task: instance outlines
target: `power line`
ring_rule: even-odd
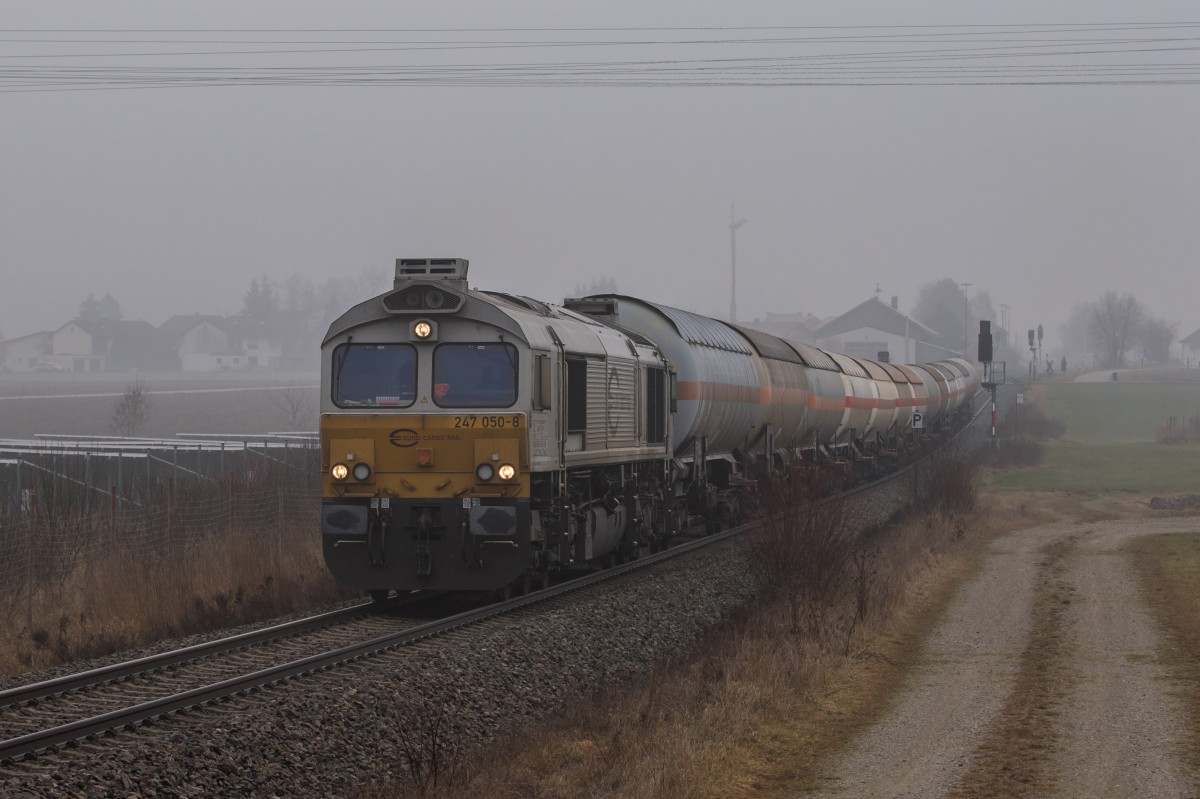
[[[454,33],[458,34],[601,33],[681,33],[687,37],[623,37],[555,39],[345,40],[196,39],[180,40],[0,38],[0,93],[144,88],[250,86],[622,87],[702,87],[1192,85],[1200,64],[1185,59],[1200,48],[1200,36],[1182,35],[1200,26],[1193,22],[1040,24],[895,26],[790,26],[683,28],[485,28],[364,30],[360,29],[272,29],[218,30],[84,29],[2,30],[0,35],[86,33],[90,35],[173,34],[337,34]],[[424,56],[443,51],[491,53],[582,48],[699,48],[717,51],[697,58],[607,59],[576,61],[513,62],[493,57],[476,63],[445,64],[426,60]],[[69,43],[103,46],[141,44],[193,46],[199,44],[221,45],[227,49],[163,50],[154,52],[14,53],[11,48]],[[403,54],[406,63],[338,65],[294,63],[302,58],[335,59],[348,53],[380,59]],[[169,65],[152,61],[184,57],[270,60],[260,65]],[[694,33],[837,31],[803,36],[703,37]],[[136,59],[140,64],[113,66],[65,62],[98,59]],[[293,63],[270,64],[283,56]]]

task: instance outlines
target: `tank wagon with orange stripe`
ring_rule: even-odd
[[[757,478],[803,459],[864,457],[893,450],[910,437],[916,412],[934,429],[967,405],[981,379],[977,367],[960,359],[911,367],[850,358],[660,304],[622,295],[597,295],[553,305],[525,297],[468,288],[467,261],[460,259],[399,259],[393,290],[353,307],[332,324],[322,346],[321,440],[323,465],[322,539],[326,563],[340,581],[383,598],[390,590],[429,589],[509,590],[545,583],[554,572],[634,557],[644,548],[659,549],[699,518],[713,529],[736,519]]]

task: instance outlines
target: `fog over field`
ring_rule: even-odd
[[[1177,2],[1017,2],[980,8],[951,2],[602,4],[583,7],[546,2],[433,4],[279,2],[178,4],[6,2],[0,140],[0,334],[12,338],[65,324],[88,294],[115,296],[126,317],[158,324],[175,313],[236,314],[252,277],[354,278],[367,270],[386,287],[397,256],[457,256],[471,259],[473,284],[555,300],[598,278],[615,278],[620,290],[725,318],[729,310],[731,202],[747,221],[737,232],[739,320],[792,311],[834,316],[879,291],[911,310],[918,287],[947,276],[1010,306],[1013,331],[1043,324],[1051,336],[1074,302],[1127,291],[1185,335],[1199,326],[1193,266],[1200,247],[1200,88],[1192,84],[1197,30],[1193,4]]]

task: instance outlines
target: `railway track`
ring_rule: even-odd
[[[412,644],[570,594],[712,545],[741,533],[748,525],[741,525],[724,532],[678,545],[671,549],[512,599],[433,621],[378,635],[341,646],[251,670],[239,669],[237,675],[182,690],[169,690],[170,681],[135,691],[121,689],[134,679],[171,671],[200,658],[209,659],[257,644],[254,638],[269,631],[260,631],[45,682],[0,693],[0,735],[12,735],[11,730],[32,725],[33,729],[0,741],[0,764],[7,764],[80,743],[105,737],[163,718],[241,696],[302,676]],[[42,703],[57,703],[68,697],[94,693],[97,689],[106,693],[114,709],[85,716],[76,710],[74,719],[66,722],[62,717],[71,712],[65,707],[50,713],[37,712]],[[335,624],[331,616],[369,613],[367,604],[299,622],[310,625]],[[229,669],[229,661],[221,660],[218,668]],[[48,717],[60,723],[38,722]],[[95,706],[95,702],[82,702],[83,707]],[[121,701],[133,695],[139,701]],[[152,697],[139,696],[148,693],[159,693]],[[376,614],[367,618],[385,618]]]
[[[433,621],[415,624],[378,613],[403,607],[407,598],[374,605],[369,603],[191,647],[0,692],[0,763],[5,765],[63,748],[113,735],[154,721],[242,696],[306,675],[414,644],[572,594],[728,540],[753,526],[746,524],[679,544],[670,549],[528,594]],[[911,465],[888,476],[823,500],[833,502],[890,482],[905,474]],[[969,429],[982,413],[982,408],[963,429]]]
[[[75,739],[67,733],[76,723],[105,716],[166,696],[186,693],[189,689],[221,682],[226,678],[257,670],[256,663],[298,660],[304,653],[328,651],[331,647],[379,635],[399,625],[413,626],[421,621],[385,615],[431,601],[437,595],[412,595],[378,603],[368,602],[174,650],[0,691],[0,762],[15,760],[46,747],[29,748],[17,742],[38,741],[51,730],[60,729],[62,734],[44,737],[52,747]],[[96,725],[84,725],[79,729],[92,730]]]

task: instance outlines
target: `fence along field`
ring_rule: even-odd
[[[177,440],[42,437],[31,441],[0,441],[0,617],[4,617],[5,640],[0,641],[0,671],[8,673],[72,658],[91,656],[177,634],[278,614],[344,595],[323,572],[319,549],[319,451],[314,437],[280,434],[241,440],[197,437]]]

